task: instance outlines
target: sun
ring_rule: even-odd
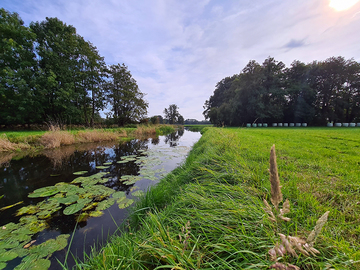
[[[348,9],[357,3],[360,0],[330,0],[330,2],[329,6],[333,8],[337,11],[342,11]]]

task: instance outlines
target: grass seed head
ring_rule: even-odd
[[[279,178],[278,173],[276,158],[275,146],[274,144],[271,148],[270,157],[270,172],[271,192],[271,201],[275,208],[278,210],[278,206],[279,204],[282,200],[283,199],[281,191],[280,182]]]
[[[270,266],[270,269],[283,270],[300,270],[300,268],[294,265],[290,264],[286,265],[278,262]]]
[[[322,229],[322,228],[327,221],[328,215],[329,215],[329,211],[328,211],[324,213],[323,216],[320,217],[316,223],[314,229],[309,235],[306,242],[311,246],[314,244],[317,237],[320,233]]]
[[[298,257],[298,256],[295,251],[292,247],[292,246],[284,234],[279,233],[278,235],[279,235],[283,245],[284,245],[285,249],[288,253],[294,257]]]

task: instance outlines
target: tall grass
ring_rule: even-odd
[[[358,233],[360,214],[358,210],[360,200],[358,190],[359,182],[357,165],[359,161],[358,152],[351,149],[359,144],[359,131],[353,130],[343,131],[324,129],[288,130],[222,129],[208,128],[194,148],[183,166],[175,170],[149,191],[137,204],[124,231],[120,237],[116,236],[100,251],[95,251],[90,256],[90,260],[78,265],[78,269],[265,269],[271,267],[275,269],[295,269],[290,265],[295,265],[301,269],[359,269],[360,263]],[[280,240],[280,234],[297,237],[298,241],[305,241],[321,216],[330,209],[330,214],[328,220],[317,239],[316,248],[321,253],[316,256],[306,256],[300,253],[297,257],[285,254],[277,257],[277,263],[273,262],[269,252]],[[263,201],[271,199],[271,185],[269,180],[269,149],[275,142],[277,149],[277,164],[283,199],[288,202],[291,212],[286,215],[292,222],[274,222],[269,219]],[[331,199],[331,194],[337,194],[338,198]],[[330,200],[322,200],[327,193]]]
[[[8,136],[7,138],[6,134],[2,134],[1,136],[0,134],[0,152],[9,151],[14,151],[18,149],[26,149],[30,148],[30,145],[26,143],[16,143],[10,142]]]
[[[83,131],[79,131],[76,135],[76,142],[93,142],[110,141],[119,139],[121,137],[126,137],[127,135],[126,131],[124,130],[120,130],[116,132],[109,131],[103,130],[87,130]]]
[[[136,128],[122,128],[82,130],[61,130],[59,126],[49,125],[49,131],[45,132],[41,131],[35,132],[34,131],[28,132],[7,132],[7,135],[0,136],[0,152],[5,151],[10,152],[19,149],[24,149],[37,147],[52,148],[57,148],[61,146],[69,145],[77,143],[112,141],[127,138],[143,138],[166,134],[170,133],[174,131],[174,127],[167,125],[140,125]]]

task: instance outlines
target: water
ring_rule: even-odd
[[[120,144],[110,143],[74,145],[54,150],[49,150],[23,157],[17,161],[13,154],[0,156],[0,194],[5,196],[0,200],[0,208],[20,202],[21,204],[0,212],[0,223],[1,227],[10,222],[18,223],[20,218],[14,215],[17,210],[24,206],[37,204],[45,198],[29,198],[28,194],[41,187],[52,186],[60,182],[70,182],[78,177],[72,173],[80,171],[87,171],[86,176],[92,175],[102,171],[110,173],[104,177],[108,180],[103,185],[117,191],[125,191],[128,199],[137,199],[131,192],[138,190],[146,192],[149,187],[156,184],[160,178],[181,164],[192,146],[202,136],[197,132],[180,130],[175,133],[143,140],[134,140]],[[63,234],[74,234],[70,249],[71,253],[82,258],[84,252],[89,253],[93,246],[105,243],[107,236],[113,234],[117,228],[126,218],[128,214],[128,209],[120,209],[116,203],[107,209],[101,217],[91,217],[77,224],[78,214],[68,215],[62,215],[62,209],[53,214],[51,218],[46,220],[48,228],[32,236],[31,240],[36,240],[34,246]],[[51,264],[50,269],[62,269],[57,261],[64,262],[68,247],[52,254],[50,258]],[[120,179],[126,175],[138,176],[138,182],[127,186]],[[8,261],[6,269],[13,269],[21,263],[22,258],[18,258]],[[123,156],[136,155],[137,159],[126,163],[117,163]],[[96,166],[111,162],[110,168],[97,170]],[[68,256],[68,266],[72,266],[74,262],[71,255]],[[1,248],[0,240],[0,252],[4,252]],[[21,243],[22,246],[27,243]]]

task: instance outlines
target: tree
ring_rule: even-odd
[[[104,109],[105,105],[105,95],[104,86],[107,68],[103,57],[100,56],[96,47],[89,42],[86,42],[82,37],[78,36],[79,50],[80,51],[79,58],[79,67],[80,65],[79,76],[81,77],[81,81],[78,86],[79,90],[81,94],[81,98],[83,105],[84,121],[87,126],[93,126],[95,117],[99,110]]]
[[[107,95],[107,99],[111,106],[111,110],[112,116],[120,127],[128,123],[139,122],[147,113],[148,103],[144,99],[145,94],[140,91],[135,79],[133,79],[131,74],[127,67],[128,66],[118,64],[116,65],[111,65],[108,70],[109,78],[108,82],[106,83]]]
[[[166,107],[164,110],[164,119],[166,119],[169,124],[172,124],[179,123],[179,117],[181,122],[182,119],[182,123],[184,119],[180,114],[178,110],[179,110],[179,107],[177,105],[173,104],[170,104],[168,110]]]
[[[0,124],[10,125],[11,124],[28,124],[40,120],[39,108],[35,98],[38,98],[35,78],[36,66],[35,55],[33,51],[33,46],[36,36],[28,27],[25,27],[23,22],[17,13],[11,13],[2,8],[0,10]]]
[[[311,123],[315,116],[315,111],[316,91],[310,87],[308,81],[310,66],[303,63],[299,61],[293,61],[290,68],[285,69],[286,83],[286,95],[287,103],[285,107],[285,116],[284,120],[287,122],[301,122]]]
[[[40,74],[38,82],[43,98],[42,102],[44,118],[61,119],[65,122],[71,121],[77,123],[82,123],[81,112],[81,103],[82,89],[78,87],[81,81],[81,77],[79,73],[80,69],[79,58],[80,53],[79,51],[78,36],[74,27],[66,24],[56,18],[46,18],[46,20],[41,22],[31,22],[30,27],[37,36],[36,42],[37,42],[36,52],[39,57],[39,62]]]
[[[152,116],[150,119],[150,122],[153,124],[163,124],[163,117],[160,115],[154,115],[156,116]]]

